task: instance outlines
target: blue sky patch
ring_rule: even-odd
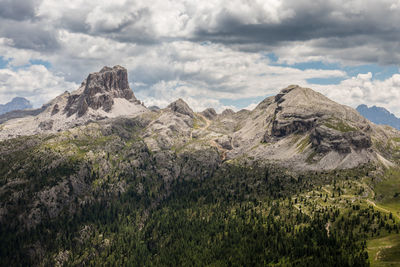
[[[394,65],[385,66],[381,66],[377,64],[369,64],[354,66],[344,66],[338,63],[327,63],[320,61],[303,62],[299,63],[291,64],[281,64],[277,63],[279,58],[273,53],[268,53],[263,56],[263,58],[267,58],[270,60],[270,64],[276,66],[295,68],[301,70],[313,69],[326,70],[341,70],[347,73],[349,77],[357,76],[359,74],[365,74],[371,71],[373,80],[384,80],[389,78],[395,74],[399,72],[399,67]],[[307,81],[314,84],[336,84],[345,79],[337,77],[332,78],[318,78],[308,79]]]
[[[2,69],[6,68],[10,60],[6,60],[3,56],[0,56],[0,69]]]
[[[51,68],[51,64],[50,62],[38,59],[33,59],[29,61],[30,63],[30,65],[42,65],[46,67],[47,69]]]
[[[220,99],[220,101],[223,105],[228,106],[234,106],[240,110],[241,109],[245,108],[251,104],[254,103],[259,103],[270,95],[267,95],[263,96],[249,98],[245,98],[233,100],[231,99]]]
[[[307,79],[306,81],[311,84],[326,85],[337,84],[341,84],[339,83],[347,78],[333,77],[331,78],[315,78]]]

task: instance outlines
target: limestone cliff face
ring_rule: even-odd
[[[264,141],[268,142],[275,138],[276,139],[286,137],[292,134],[304,134],[310,131],[313,147],[320,152],[327,152],[334,150],[343,153],[350,153],[352,149],[365,149],[371,147],[372,143],[370,134],[371,128],[368,121],[361,116],[353,109],[349,107],[341,105],[310,89],[297,86],[289,86],[276,95],[274,103],[276,106],[273,118],[271,121],[272,125],[271,129],[264,134]]]
[[[80,117],[86,114],[89,108],[96,110],[98,109],[102,109],[107,112],[111,111],[112,107],[114,104],[114,98],[122,98],[134,103],[136,99],[133,92],[129,86],[127,71],[126,69],[120,66],[114,66],[113,68],[107,67],[103,67],[101,71],[99,72],[89,74],[88,78],[81,84],[84,88],[82,94],[73,94],[69,96],[67,106],[66,104],[65,111],[68,117],[76,113]]]
[[[148,110],[136,98],[133,92],[129,86],[127,70],[119,65],[112,67],[104,67],[98,72],[89,74],[78,89],[72,92],[66,92],[60,95],[39,109],[30,111],[22,111],[9,114],[0,118],[3,128],[0,134],[0,140],[25,135],[63,131],[89,122],[122,116],[135,116]]]

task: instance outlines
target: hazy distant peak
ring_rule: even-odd
[[[9,102],[5,104],[0,104],[0,114],[3,114],[11,111],[18,110],[22,110],[32,108],[32,105],[29,100],[26,99],[22,97],[15,97]]]
[[[378,107],[374,105],[375,106],[369,107],[364,104],[362,104],[357,107],[357,111],[363,116],[372,122],[376,124],[384,125],[388,125],[393,127],[397,129],[400,129],[400,119],[396,117],[396,116],[386,109],[382,107]]]

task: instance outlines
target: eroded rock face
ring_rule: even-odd
[[[220,114],[223,116],[230,116],[235,114],[235,112],[231,109],[226,109]]]
[[[272,132],[271,132],[273,136],[277,137],[281,137],[286,136],[293,133],[302,133],[306,132],[315,127],[317,120],[317,118],[312,118],[306,119],[299,117],[294,117],[284,120],[277,120],[273,121]]]
[[[53,120],[47,120],[49,121],[44,121],[40,122],[38,127],[42,130],[47,131],[52,129],[53,127],[53,122],[54,124]]]
[[[114,98],[123,98],[132,102],[136,101],[136,99],[133,92],[129,86],[128,78],[126,69],[120,66],[114,66],[113,68],[105,67],[99,72],[89,74],[86,80],[82,84],[84,87],[83,93],[79,95],[70,95],[65,110],[68,116],[77,113],[79,117],[85,115],[89,107],[95,110],[102,108],[106,112],[110,111],[114,103]]]
[[[355,150],[368,149],[372,144],[370,136],[366,133],[370,127],[357,113],[347,107],[337,104],[318,93],[309,89],[293,85],[284,89],[274,97],[273,102],[269,102],[268,105],[275,105],[273,116],[270,120],[270,129],[264,135],[263,142],[273,142],[284,138],[292,134],[310,134],[312,145],[316,152],[323,153],[334,151],[345,154]],[[354,127],[347,124],[347,122],[357,126]]]
[[[363,132],[357,131],[341,132],[334,129],[329,128],[323,125],[322,125],[315,128],[312,132],[311,137],[311,141],[317,152],[325,153],[333,150],[337,151],[341,153],[350,153],[351,149],[358,150],[369,148],[373,145],[370,137]]]
[[[171,109],[174,112],[189,116],[189,117],[193,118],[194,117],[194,113],[192,109],[190,108],[186,102],[181,99],[178,99],[178,100],[170,104],[167,108]]]
[[[208,108],[201,112],[201,113],[203,116],[210,120],[213,120],[217,115],[216,111],[212,108]]]
[[[229,136],[223,136],[218,138],[214,141],[217,143],[224,149],[228,150],[232,150],[233,149],[232,144],[232,138]]]

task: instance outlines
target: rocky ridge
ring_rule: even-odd
[[[128,81],[127,70],[119,65],[112,68],[108,67],[101,68],[100,72],[90,73],[78,89],[72,92],[65,92],[48,103],[41,108],[36,110],[16,112],[7,114],[0,118],[1,125],[0,126],[0,140],[19,136],[36,134],[41,133],[52,133],[61,131],[85,124],[91,121],[96,121],[108,118],[113,118],[121,116],[135,116],[148,110],[136,99],[132,90],[130,89]]]
[[[181,98],[162,109],[156,108],[147,109],[135,97],[129,86],[126,68],[116,66],[112,68],[105,67],[99,72],[90,74],[77,91],[70,93],[66,92],[44,106],[38,115],[8,120],[1,125],[0,139],[6,139],[21,135],[28,135],[40,133],[52,133],[69,129],[81,125],[106,119],[105,123],[112,124],[114,119],[123,116],[131,118],[139,116],[149,122],[143,127],[141,137],[152,151],[174,151],[178,153],[212,148],[217,150],[222,160],[236,160],[242,158],[270,161],[301,170],[309,169],[322,170],[354,167],[372,162],[390,164],[398,160],[395,156],[383,149],[384,145],[394,148],[398,145],[396,141],[399,134],[395,129],[376,125],[364,118],[354,109],[339,104],[311,89],[293,85],[283,89],[275,96],[266,98],[253,111],[243,110],[237,112],[226,110],[219,114],[210,108],[198,113],[193,111]]]

